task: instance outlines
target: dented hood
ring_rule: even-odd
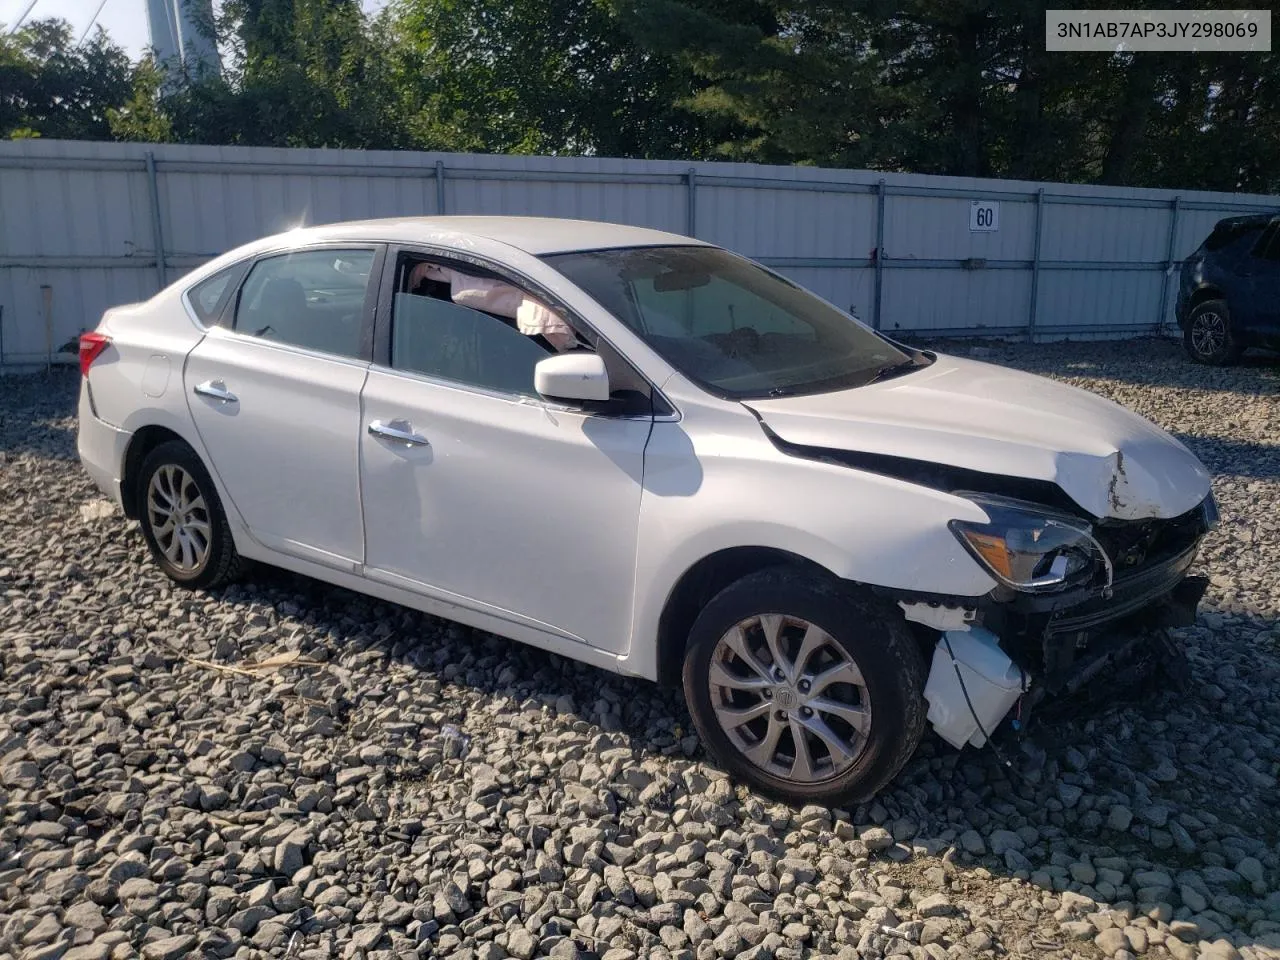
[[[899,457],[993,474],[1052,482],[1092,516],[1131,519],[1175,517],[1198,505],[1210,491],[1210,478],[1204,466],[1181,442],[1143,418],[1098,395],[1051,380],[985,363],[940,355],[932,365],[891,380],[852,389],[799,397],[756,400],[746,402],[782,440],[800,445]]]

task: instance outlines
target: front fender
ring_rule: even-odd
[[[969,500],[918,485],[842,466],[787,456],[764,439],[715,437],[696,451],[681,423],[657,423],[646,450],[645,479],[638,535],[636,593],[628,669],[642,675],[656,676],[659,623],[666,602],[683,575],[702,559],[725,549],[762,546],[804,557],[841,578],[873,586],[965,597],[981,597],[996,586],[994,579],[966,552],[947,526],[952,519],[986,520],[985,514]]]

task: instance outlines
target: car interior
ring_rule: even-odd
[[[391,366],[507,393],[534,395],[534,366],[557,351],[545,335],[521,333],[514,316],[454,303],[454,286],[460,283],[459,272],[441,260],[404,257],[398,265],[391,323]],[[474,267],[465,276],[493,283],[494,302],[501,300],[503,306],[521,298],[501,278]],[[455,276],[455,285],[439,276]]]
[[[321,251],[317,249],[259,261],[250,273],[239,296],[234,325],[238,331],[265,339],[298,345],[342,356],[359,356],[361,341],[361,314],[374,256],[373,251]]]

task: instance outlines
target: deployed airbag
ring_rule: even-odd
[[[577,344],[577,338],[570,326],[558,313],[513,285],[498,280],[472,276],[453,269],[425,262],[415,267],[411,279],[411,286],[425,278],[449,284],[451,300],[456,304],[514,320],[520,333],[530,336],[542,336],[560,353]]]

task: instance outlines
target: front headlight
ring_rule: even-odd
[[[1093,535],[1088,523],[1077,518],[1016,500],[978,494],[960,494],[982,508],[989,518],[987,523],[952,520],[949,527],[969,552],[1002,584],[1023,592],[1047,592],[1087,583],[1101,567],[1109,567],[1109,560]]]

